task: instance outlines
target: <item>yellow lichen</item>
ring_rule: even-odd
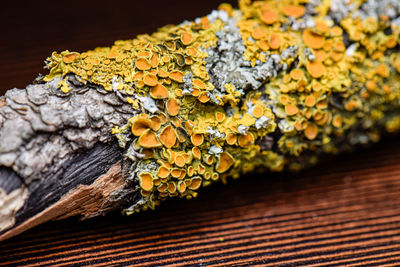
[[[344,142],[350,138],[354,143],[378,140],[381,128],[391,133],[400,129],[400,116],[388,107],[400,104],[400,94],[398,90],[400,67],[400,27],[394,25],[388,17],[370,18],[350,14],[338,24],[330,18],[329,1],[324,1],[310,13],[309,1],[281,0],[250,1],[240,0],[240,10],[235,10],[228,4],[222,4],[219,8],[235,19],[245,50],[243,54],[250,74],[263,64],[274,66],[267,78],[257,80],[259,88],[241,88],[236,81],[227,79],[223,84],[216,83],[207,64],[210,49],[214,49],[219,43],[217,33],[230,34],[223,29],[230,23],[206,17],[176,26],[170,25],[162,28],[152,35],[141,35],[132,40],[118,41],[111,47],[80,53],[66,51],[52,54],[47,61],[49,72],[43,81],[50,81],[58,77],[58,89],[65,94],[75,93],[67,75],[74,74],[81,83],[98,86],[111,93],[121,94],[137,114],[123,126],[116,126],[111,130],[122,144],[130,145],[130,150],[125,147],[129,158],[136,158],[136,154],[129,154],[131,150],[143,156],[135,162],[145,171],[137,175],[144,202],[133,210],[152,208],[166,198],[172,196],[195,198],[197,188],[234,176],[264,167],[278,172],[286,168],[296,170],[316,162],[315,153],[336,153],[341,151]],[[363,1],[354,1],[354,9],[358,9]],[[146,100],[154,102],[151,113]],[[271,58],[279,59],[271,65]],[[357,136],[360,131],[364,137]]]

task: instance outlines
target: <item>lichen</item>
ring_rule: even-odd
[[[125,150],[126,160],[134,166],[128,178],[135,181],[142,196],[141,200],[124,209],[127,214],[154,207],[167,198],[176,196],[188,198],[195,197],[199,187],[256,170],[281,171],[285,169],[297,170],[316,163],[321,153],[335,154],[355,145],[378,141],[383,130],[394,132],[400,129],[400,66],[399,39],[400,33],[398,4],[394,1],[385,1],[385,6],[378,5],[376,1],[348,1],[308,0],[257,1],[239,0],[240,9],[234,9],[227,3],[209,15],[177,26],[166,26],[151,35],[141,35],[132,40],[118,41],[111,47],[80,53],[66,51],[52,54],[45,63],[50,72],[44,79],[48,82],[57,81],[61,93],[70,94],[72,88],[67,76],[72,74],[83,84],[93,84],[117,95],[120,101],[131,106],[136,115],[111,130]]]

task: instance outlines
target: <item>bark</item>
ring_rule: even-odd
[[[132,110],[123,106],[114,94],[78,85],[70,95],[60,97],[51,83],[30,84],[26,89],[11,89],[2,98],[3,106],[0,110],[1,117],[0,146],[2,150],[0,174],[0,241],[5,239],[41,223],[54,219],[77,215],[87,218],[103,214],[114,209],[125,201],[135,201],[137,192],[124,190],[125,182],[122,172],[122,150],[115,139],[111,137],[111,128],[132,116]],[[54,91],[49,94],[39,94],[45,90]],[[119,200],[123,196],[125,200]]]

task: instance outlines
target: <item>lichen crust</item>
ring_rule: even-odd
[[[298,170],[316,163],[321,155],[343,152],[356,145],[378,141],[384,131],[391,133],[400,130],[400,37],[399,1],[386,1],[307,0],[257,1],[239,0],[239,10],[222,3],[217,10],[206,16],[174,26],[167,26],[150,35],[139,35],[135,39],[117,42],[111,47],[104,47],[81,53],[66,51],[52,54],[45,63],[50,72],[44,79],[47,83],[59,78],[58,89],[65,94],[72,93],[68,75],[73,74],[79,82],[99,86],[118,95],[120,100],[132,107],[136,115],[111,130],[125,151],[125,160],[130,166],[126,179],[141,192],[142,199],[123,208],[126,214],[154,207],[167,198],[177,196],[187,198],[196,197],[198,189],[218,181],[226,182],[227,177],[236,178],[245,173],[262,170],[281,171],[285,169]]]

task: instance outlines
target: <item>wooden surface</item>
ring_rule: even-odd
[[[201,190],[198,198],[190,201],[174,200],[165,203],[155,211],[151,211],[125,218],[118,214],[83,222],[73,219],[45,224],[0,244],[0,265],[26,266],[31,265],[50,266],[61,265],[120,266],[159,265],[226,265],[341,266],[391,266],[400,265],[400,141],[392,138],[370,148],[361,150],[354,154],[340,156],[319,165],[310,170],[295,174],[263,174],[244,177],[238,180],[230,180],[226,186],[220,184]],[[4,2],[0,12],[2,31],[0,47],[0,89],[25,86],[40,72],[43,60],[54,49],[58,50],[67,49],[81,51],[100,45],[110,45],[113,40],[129,38],[141,32],[149,32],[162,25],[181,21],[205,14],[217,4],[211,1],[129,1],[130,5],[112,0],[112,6],[97,0],[95,8],[83,1],[55,4],[24,1],[20,3]],[[142,11],[152,9],[154,13]]]
[[[121,265],[209,265],[243,265],[248,264],[296,266],[304,265],[335,266],[351,265],[374,266],[394,265],[400,263],[400,142],[394,139],[355,154],[338,157],[328,163],[322,164],[308,171],[296,174],[266,174],[244,177],[225,186],[219,185],[203,189],[198,198],[191,201],[175,200],[164,204],[157,210],[130,217],[124,217],[117,215],[80,223],[73,219],[45,224],[0,244],[0,262],[4,264],[53,266],[57,264],[70,265],[96,265],[100,266]]]

